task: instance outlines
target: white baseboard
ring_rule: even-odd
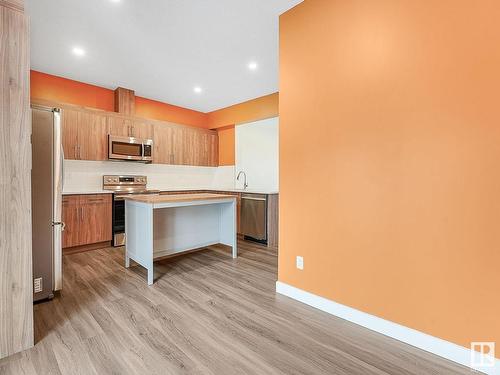
[[[452,343],[395,323],[360,311],[297,288],[277,280],[276,285],[276,292],[328,313],[390,337],[462,365],[471,368],[471,353],[470,349]],[[473,369],[489,375],[496,375],[500,374],[500,360],[496,359],[494,367],[474,367]]]

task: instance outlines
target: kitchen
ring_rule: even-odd
[[[39,258],[50,257],[45,247],[43,251],[34,247],[34,278],[36,284],[43,287],[34,291],[35,301],[53,297],[58,288],[50,285],[62,285],[62,262],[59,255],[125,245],[125,201],[129,196],[136,195],[220,194],[234,196],[236,203],[237,233],[244,240],[253,240],[271,248],[277,248],[278,206],[277,175],[278,140],[277,135],[278,117],[237,125],[235,133],[235,154],[237,158],[235,166],[218,166],[218,133],[214,130],[201,129],[163,121],[141,118],[134,116],[135,95],[132,90],[117,88],[114,92],[116,112],[110,112],[32,98],[33,129],[46,129],[34,132],[33,171],[33,206],[36,213],[38,204],[47,205],[48,199],[55,196],[53,204],[57,208],[61,199],[60,217],[54,217],[53,222],[62,224],[53,226],[55,232],[64,228],[56,237],[62,237],[61,250],[55,247],[54,266],[58,271],[51,271],[43,261],[37,262]],[[41,194],[37,187],[47,182],[52,170],[54,191]],[[41,157],[51,154],[46,132],[52,133],[53,166]],[[40,225],[50,228],[46,222],[33,221],[35,233]],[[47,233],[39,233],[33,243],[40,243],[39,238],[48,237]],[[47,112],[53,112],[53,117],[47,120]]]
[[[500,338],[497,300],[499,249],[499,114],[496,96],[498,84],[499,3],[466,1],[436,2],[285,0],[64,0],[0,0],[0,374],[303,374],[396,375],[500,373],[500,359],[495,357],[495,344]]]

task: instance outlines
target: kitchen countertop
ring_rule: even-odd
[[[218,188],[211,187],[209,188],[178,188],[158,189],[163,192],[180,191],[201,191],[199,190],[208,191],[213,191],[232,192],[239,193],[260,194],[265,194],[270,195],[275,194],[279,194],[279,191],[270,190],[248,189],[225,188],[224,187]]]
[[[206,193],[200,194],[189,194],[167,195],[147,195],[127,196],[123,198],[126,200],[143,203],[152,204],[170,203],[185,202],[197,201],[212,200],[231,199],[235,199],[235,197],[231,195],[214,194]]]
[[[101,194],[109,194],[113,193],[113,191],[105,190],[91,190],[89,191],[63,191],[62,195],[82,195]]]
[[[253,189],[246,189],[224,188],[215,188],[211,187],[209,188],[182,188],[154,189],[163,192],[191,191],[213,191],[232,192],[237,193],[260,194],[265,194],[270,195],[275,194],[279,194],[279,191],[272,191]],[[81,191],[64,191],[61,195],[76,195],[99,194],[110,194],[114,191],[106,190],[83,190]]]

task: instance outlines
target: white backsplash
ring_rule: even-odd
[[[81,192],[100,191],[102,188],[102,175],[144,175],[148,177],[148,189],[155,189],[166,190],[173,189],[233,189],[235,186],[235,166],[209,167],[181,166],[151,164],[143,164],[131,162],[93,161],[66,160],[64,163],[64,192]]]

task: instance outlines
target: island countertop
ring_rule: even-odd
[[[125,196],[124,199],[126,200],[143,203],[152,204],[170,203],[185,202],[198,201],[215,200],[232,199],[236,199],[234,195],[213,194],[209,193],[202,193],[198,194],[185,194],[163,195],[137,195]]]

